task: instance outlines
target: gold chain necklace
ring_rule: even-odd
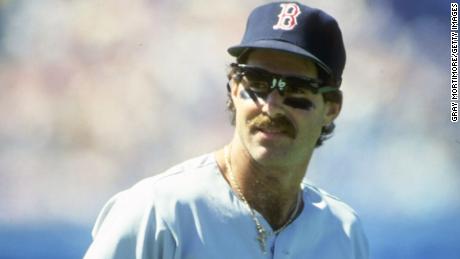
[[[266,253],[266,239],[268,236],[267,232],[262,225],[259,220],[253,208],[249,204],[244,195],[238,183],[235,178],[231,165],[229,153],[230,153],[230,147],[226,146],[224,149],[224,157],[226,166],[228,170],[231,184],[236,190],[239,197],[245,204],[248,208],[251,214],[252,219],[255,223],[258,235],[257,239],[259,243],[261,249],[264,254]],[[280,232],[288,225],[292,222],[297,214],[300,207],[301,201],[301,196],[299,192],[297,199],[296,205],[293,211],[290,216],[289,220],[279,229],[273,232],[277,234]]]

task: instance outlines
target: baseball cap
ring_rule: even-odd
[[[244,35],[240,44],[229,48],[228,49],[229,54],[235,57],[240,57],[249,50],[253,48],[279,50],[302,56],[311,60],[327,73],[334,82],[336,87],[340,86],[342,73],[345,65],[346,57],[341,31],[336,20],[331,16],[320,9],[312,8],[297,2],[290,2],[276,2],[263,5],[256,8],[252,11],[248,19]]]

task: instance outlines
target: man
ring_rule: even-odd
[[[146,259],[151,258],[278,258],[355,259],[368,258],[367,241],[355,212],[340,200],[303,181],[313,150],[323,142],[333,130],[333,122],[340,112],[342,95],[339,89],[345,61],[345,52],[340,30],[334,18],[321,11],[293,2],[269,3],[257,8],[250,15],[242,43],[227,50],[238,60],[230,68],[228,85],[229,95],[228,105],[233,114],[235,133],[231,142],[221,150],[182,163],[162,174],[144,180],[133,187],[116,195],[106,204],[98,218],[93,231],[94,241],[84,258]]]

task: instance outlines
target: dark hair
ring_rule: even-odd
[[[232,125],[235,126],[235,120],[236,112],[234,104],[231,95],[230,80],[234,79],[237,82],[239,82],[240,78],[236,76],[236,72],[234,68],[230,67],[228,72],[227,77],[229,81],[227,84],[227,100],[226,104],[227,108],[230,112],[230,120]],[[330,138],[335,128],[334,122],[327,125],[322,127],[320,135],[316,143],[315,147],[318,147],[322,145],[324,141]],[[341,91],[332,92],[324,93],[322,95],[325,102],[331,102],[342,103],[342,95]],[[324,70],[317,66],[319,78],[322,80],[329,80],[328,75]],[[243,56],[236,59],[238,63],[245,63],[247,55],[241,55]]]

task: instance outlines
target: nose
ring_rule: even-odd
[[[284,100],[284,97],[280,95],[279,91],[277,90],[272,90],[267,96],[264,100],[263,103],[262,107],[262,111],[270,115],[274,115],[278,113],[281,113],[282,109],[282,105]]]

